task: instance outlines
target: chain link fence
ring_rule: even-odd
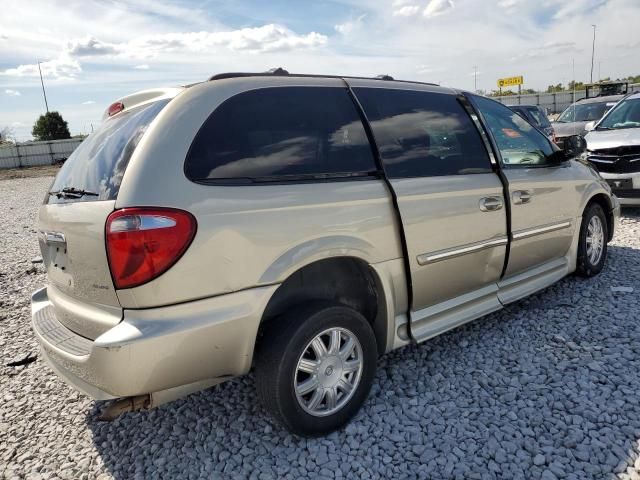
[[[573,103],[578,100],[585,98],[586,94],[586,90],[576,90],[574,97],[574,92],[570,91],[554,93],[545,93],[518,95],[502,96],[493,98],[508,106],[515,105],[538,105],[546,109],[548,114],[555,114],[560,113]],[[640,84],[629,85],[629,92],[640,92]]]

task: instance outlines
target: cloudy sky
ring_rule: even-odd
[[[578,80],[589,80],[592,32],[591,24],[597,24],[595,77],[640,75],[640,0],[314,0],[308,1],[276,0],[33,0],[2,0],[0,28],[0,128],[10,126],[19,140],[29,140],[32,125],[44,108],[36,61],[40,60],[50,109],[57,110],[68,120],[72,134],[91,132],[106,106],[121,95],[147,88],[191,83],[223,71],[263,71],[279,65],[293,72],[374,76],[385,72],[397,78],[430,81],[466,89],[474,89],[474,66],[478,69],[478,89],[493,89],[498,77],[524,74],[526,87],[543,89],[550,84],[572,80],[572,59]]]

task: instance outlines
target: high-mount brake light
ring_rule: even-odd
[[[112,104],[111,104],[108,109],[108,116],[110,117],[124,110],[125,106],[122,102],[116,102]]]
[[[148,282],[158,277],[174,265],[189,247],[196,233],[197,225],[195,218],[189,212],[168,208],[126,208],[112,212],[106,220],[106,243],[109,265],[116,289],[132,288]]]

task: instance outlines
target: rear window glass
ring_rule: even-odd
[[[239,184],[270,181],[281,181],[311,178],[319,174],[336,175],[372,172],[376,169],[370,145],[360,118],[346,89],[335,87],[271,87],[242,93],[228,99],[213,112],[196,135],[185,162],[185,174],[192,181]]]
[[[356,95],[360,101],[371,125],[379,151],[387,173],[391,178],[487,173],[492,171],[489,156],[478,131],[471,119],[454,95],[429,92],[373,88],[354,88]]]
[[[565,110],[556,121],[560,123],[583,122],[596,121],[603,117],[606,112],[611,108],[606,102],[601,102],[597,103],[577,103],[572,105]]]
[[[86,195],[78,199],[60,198],[50,194],[48,203],[66,203],[73,201],[114,200],[117,196],[120,185],[128,163],[135,149],[150,123],[170,100],[166,99],[124,111],[116,116],[105,120],[96,131],[87,137],[76,149],[66,161],[59,172],[51,188],[52,191],[59,191],[66,187],[96,193],[97,195]]]
[[[539,126],[544,128],[550,126],[550,123],[548,119],[544,113],[538,108],[532,107],[528,108],[529,112],[535,120],[536,124]]]

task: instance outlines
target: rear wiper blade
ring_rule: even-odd
[[[83,189],[79,189],[72,187],[65,187],[58,191],[50,191],[49,194],[54,195],[58,198],[80,198],[84,196],[99,196],[99,194],[94,192],[88,191]]]

